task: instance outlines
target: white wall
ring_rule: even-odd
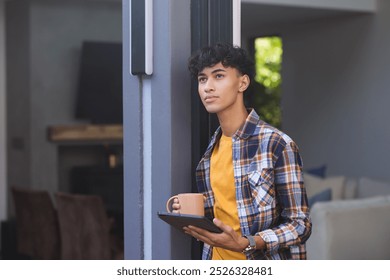
[[[310,167],[322,164],[328,164],[328,174],[343,174],[356,177],[365,176],[390,180],[388,169],[390,134],[388,120],[390,120],[390,96],[389,92],[390,84],[389,74],[390,70],[390,34],[387,29],[390,24],[390,1],[379,0],[377,14],[348,16],[290,25],[262,27],[260,33],[266,34],[281,34],[284,43],[283,80],[283,129],[295,139],[301,150],[305,166]]]
[[[10,48],[9,79],[9,107],[14,109],[8,113],[8,135],[10,143],[9,159],[9,185],[17,185],[54,191],[58,190],[59,183],[58,160],[58,145],[47,140],[47,127],[54,124],[70,124],[78,122],[74,119],[79,65],[79,58],[83,40],[121,42],[122,35],[121,14],[121,1],[63,1],[31,0],[29,1],[10,1],[7,13],[8,25],[7,42]],[[22,53],[24,59],[20,59]]]
[[[36,148],[32,150],[31,172],[33,185],[52,190],[58,188],[58,146],[52,143],[48,143],[46,134],[48,125],[75,123],[76,121],[74,117],[77,91],[81,45],[83,40],[121,42],[121,3],[88,2],[68,1],[53,3],[49,1],[36,1],[31,10],[31,67],[31,93],[33,97],[31,101],[31,119],[32,123],[31,138],[31,145]]]

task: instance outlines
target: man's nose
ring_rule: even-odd
[[[205,85],[204,89],[206,93],[211,92],[214,88],[213,81],[212,83],[211,79],[208,79],[205,84]]]

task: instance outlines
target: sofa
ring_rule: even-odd
[[[307,242],[307,254],[309,260],[367,260],[390,259],[390,183],[370,178],[348,178],[344,176],[320,177],[305,173],[304,176],[307,193],[309,199],[310,213],[312,221],[312,233]]]

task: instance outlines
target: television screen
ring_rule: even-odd
[[[100,42],[87,42],[82,43],[80,67],[79,84],[77,95],[76,108],[76,118],[89,120],[95,124],[122,124],[122,118],[122,43]]]

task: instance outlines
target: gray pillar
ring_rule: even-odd
[[[138,77],[130,74],[130,26],[129,1],[123,1],[123,21],[124,71],[123,75],[124,89],[124,162],[125,252],[125,259],[189,259],[191,250],[191,239],[158,219],[157,212],[165,209],[165,200],[175,193],[191,191],[191,135],[191,97],[190,79],[187,67],[187,60],[190,54],[191,45],[190,30],[190,0],[161,0],[153,2],[153,74],[147,77],[143,76]]]
[[[0,221],[7,219],[7,179],[6,164],[7,160],[6,139],[6,88],[5,84],[6,78],[5,51],[5,24],[4,1],[0,0],[0,156],[0,217]]]

